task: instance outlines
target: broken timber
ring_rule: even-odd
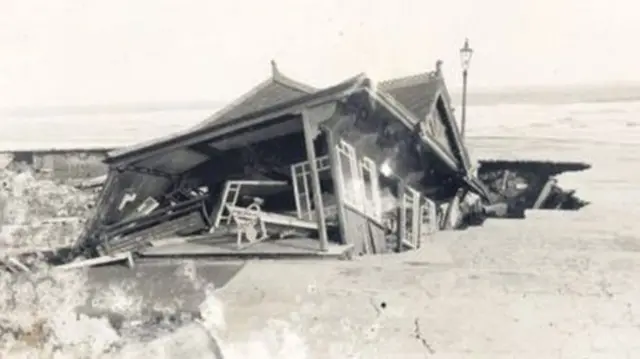
[[[129,259],[132,252],[142,257],[165,256],[209,256],[214,257],[358,255],[375,254],[419,248],[425,239],[440,229],[458,229],[471,217],[500,216],[510,210],[520,210],[522,197],[526,197],[526,206],[565,206],[570,199],[550,184],[541,194],[537,180],[526,184],[530,189],[513,194],[514,177],[524,177],[522,167],[485,162],[475,175],[451,108],[450,98],[439,70],[422,75],[384,81],[376,86],[363,74],[326,89],[318,90],[302,87],[278,74],[253,92],[198,127],[173,136],[112,152],[105,161],[110,169],[94,220],[76,246],[77,252],[91,256],[111,255],[104,261]],[[444,218],[438,210],[448,203]],[[406,98],[407,91],[414,93],[410,102]]]

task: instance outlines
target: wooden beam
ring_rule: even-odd
[[[297,116],[289,120],[272,124],[268,126],[243,132],[238,134],[221,138],[208,143],[207,145],[223,151],[227,151],[232,149],[245,147],[260,142],[284,136],[295,133],[299,133],[302,129]]]
[[[129,166],[119,167],[117,169],[120,173],[128,171],[143,174],[149,175],[157,177],[166,178],[173,181],[179,178],[180,176],[176,174],[172,174],[154,169],[150,168],[142,167],[138,166],[128,165]]]
[[[405,192],[405,185],[403,180],[399,179],[397,186],[398,197],[397,200],[398,219],[397,234],[398,236],[397,249],[400,253],[403,249],[403,244],[406,240],[406,227],[405,229],[406,221],[406,216],[404,196]]]
[[[411,189],[412,197],[412,229],[413,235],[412,242],[415,248],[420,248],[420,229],[419,225],[420,221],[420,196],[418,191]]]
[[[131,147],[114,151],[105,160],[106,164],[129,164],[156,154],[165,153],[202,142],[211,142],[227,134],[248,129],[253,126],[287,115],[293,115],[300,114],[306,108],[333,103],[338,100],[342,99],[347,95],[365,88],[368,84],[366,76],[362,74],[335,86],[262,110],[239,117],[232,121],[196,129],[188,129],[179,133]]]
[[[120,253],[112,256],[108,255],[76,262],[72,262],[67,264],[61,265],[54,267],[55,269],[64,270],[82,268],[90,267],[98,265],[126,261],[128,265],[131,265],[132,260],[131,253],[126,252],[124,253]]]
[[[223,156],[223,151],[221,151],[210,146],[204,143],[199,143],[193,145],[189,147],[189,149],[200,154],[201,154],[210,158],[215,158]]]
[[[541,191],[532,208],[533,209],[539,209],[544,203],[551,193],[553,186],[557,184],[557,180],[553,177],[552,177],[547,180],[547,181]]]
[[[312,109],[305,109],[302,114],[302,118],[303,128],[307,158],[309,162],[311,175],[311,184],[313,192],[313,198],[316,214],[316,219],[318,223],[318,228],[320,244],[320,250],[324,252],[328,250],[328,236],[326,227],[326,223],[319,174],[317,166],[314,142],[314,137],[317,132],[318,122],[318,115],[323,115]]]
[[[351,239],[347,236],[346,225],[346,219],[343,188],[342,184],[344,184],[341,169],[338,165],[339,165],[337,146],[337,142],[334,134],[330,128],[322,127],[327,143],[329,155],[330,167],[331,175],[334,188],[334,194],[336,199],[338,220],[339,232],[344,244],[352,244]]]
[[[507,187],[510,171],[509,170],[505,170],[503,173],[502,179],[501,183],[500,188],[501,191],[505,191]]]
[[[454,207],[457,206],[459,211],[460,200],[467,194],[468,190],[464,188],[459,188],[455,195],[450,201],[447,206],[447,207],[443,221],[443,229],[455,229],[455,225],[451,224],[451,218],[454,212]]]

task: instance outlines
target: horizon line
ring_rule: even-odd
[[[152,101],[100,103],[73,105],[16,106],[0,107],[0,116],[13,116],[24,117],[85,115],[130,113],[144,113],[168,111],[182,111],[213,110],[221,108],[234,99],[228,101],[216,100],[166,101],[150,102]],[[592,102],[621,99],[621,101],[640,98],[640,82],[621,83],[571,84],[557,85],[513,85],[490,87],[476,86],[469,89],[468,95],[471,99],[476,96],[480,99],[484,96],[503,96],[512,98],[527,95],[557,95],[562,94],[574,97],[585,96],[596,97],[586,100]],[[612,90],[634,90],[638,93],[623,94],[597,93],[599,91],[609,91]],[[455,97],[461,97],[461,86],[451,87],[451,95]],[[522,98],[519,102],[531,102],[533,101]],[[606,98],[600,99],[605,94]]]

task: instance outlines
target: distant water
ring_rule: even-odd
[[[494,136],[518,138],[522,137],[537,138],[551,138],[567,141],[604,141],[610,143],[634,143],[640,140],[637,129],[640,125],[640,101],[623,101],[619,102],[600,102],[561,104],[513,104],[470,106],[467,110],[467,135],[473,137],[490,137]],[[0,118],[0,150],[37,149],[54,149],[100,147],[110,148],[124,146],[166,135],[186,129],[202,121],[216,111],[211,109],[157,111],[131,113],[58,115],[48,117],[36,116]],[[615,136],[601,137],[604,128],[608,132],[615,132]],[[455,112],[459,116],[459,109]]]

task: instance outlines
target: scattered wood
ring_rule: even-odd
[[[257,215],[259,218],[267,224],[271,224],[280,226],[300,228],[300,229],[317,230],[318,226],[317,222],[305,220],[302,220],[292,216],[277,213],[267,212],[260,211]],[[229,206],[230,210],[236,212],[245,212],[249,209],[239,207]]]
[[[92,178],[78,181],[74,181],[73,186],[79,189],[89,189],[96,188],[102,186],[106,182],[107,176],[108,175],[100,175],[102,176],[97,176]]]
[[[407,247],[411,249],[416,249],[416,246],[412,243],[406,239],[403,239],[401,242],[403,246]]]
[[[532,209],[537,209],[541,208],[544,203],[548,198],[551,194],[552,190],[557,183],[557,180],[552,177],[547,180],[547,181],[538,196],[535,202],[532,207]]]
[[[21,273],[19,272],[27,273],[31,272],[30,268],[24,264],[14,257],[10,256],[5,256],[4,258],[0,258],[0,264],[2,264],[10,271],[14,273]]]
[[[113,255],[108,255],[102,256],[95,258],[77,261],[54,267],[57,269],[64,270],[84,268],[91,267],[104,264],[109,264],[119,262],[126,261],[129,266],[132,267],[134,263],[133,257],[131,252],[126,252],[124,253],[120,253]]]

